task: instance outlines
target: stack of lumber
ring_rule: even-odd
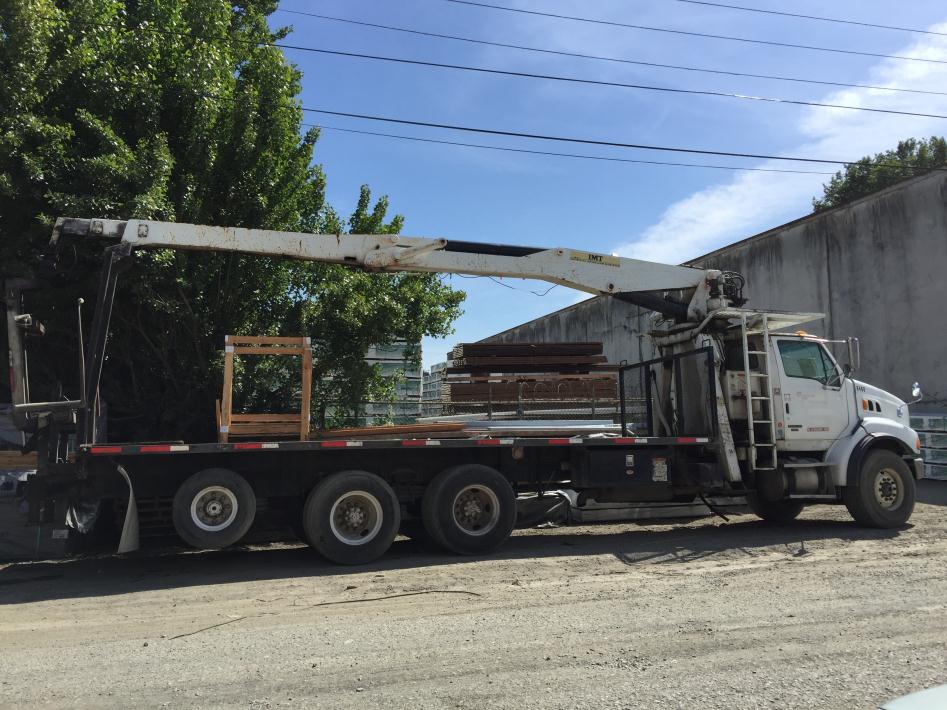
[[[934,479],[947,480],[947,416],[940,414],[912,414],[910,418],[911,427],[916,430],[921,441],[922,450],[921,454],[925,463],[925,477]]]
[[[511,342],[507,343],[466,343],[458,345],[452,351],[452,365],[446,369],[447,376],[442,390],[444,402],[455,403],[473,402],[599,400],[616,398],[617,385],[613,367],[606,364],[607,358],[602,355],[602,342],[555,342],[551,343]]]
[[[371,426],[317,431],[315,439],[395,439],[418,438],[443,438],[464,437],[468,436],[464,423],[432,422],[433,423]]]

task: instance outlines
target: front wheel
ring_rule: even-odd
[[[904,525],[910,517],[914,509],[916,493],[916,483],[907,465],[899,455],[889,450],[879,449],[869,453],[863,462],[854,485],[843,488],[843,499],[848,510],[858,524],[868,527],[891,529]]]
[[[344,564],[365,564],[378,558],[389,549],[398,531],[400,522],[400,504],[394,491],[383,479],[366,471],[345,471],[333,475],[320,482],[310,493],[304,506],[302,521],[306,539],[317,551],[333,562]]]

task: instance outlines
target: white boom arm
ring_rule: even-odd
[[[545,249],[394,235],[320,234],[209,226],[154,221],[59,218],[52,239],[54,244],[64,235],[117,240],[131,245],[132,249],[163,248],[244,253],[355,266],[368,270],[389,271],[436,272],[538,279],[594,294],[621,295],[632,302],[642,302],[632,294],[684,290],[684,302],[676,306],[678,316],[693,320],[702,319],[710,310],[731,305],[719,292],[721,272],[655,263],[564,248]],[[663,298],[652,296],[644,299],[654,307],[652,302],[665,303]]]

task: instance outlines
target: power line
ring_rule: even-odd
[[[578,84],[670,93],[707,96],[771,103],[838,109],[940,119],[947,119],[947,115],[847,105],[772,97],[749,95],[717,91],[689,89],[578,78],[555,75],[515,71],[392,57],[309,47],[278,42],[271,45],[275,47],[330,55],[364,59],[417,66],[447,69],[487,74],[554,81]]]
[[[302,111],[329,115],[405,125],[443,129],[474,133],[541,140],[633,149],[692,154],[822,164],[831,164],[845,166],[852,165],[860,161],[845,161],[841,160],[738,152],[629,143],[594,139],[548,135],[497,129],[491,129],[379,116],[300,106]],[[941,168],[930,168],[918,166],[904,166],[896,164],[879,164],[873,167],[892,167],[926,171],[947,171],[947,167]]]
[[[723,170],[828,175],[835,174],[830,172],[735,166],[643,160],[605,156],[545,151],[453,141],[362,130],[322,124],[303,123],[302,125],[317,128],[348,133],[381,137],[419,142],[456,146],[535,155],[613,162],[665,166],[701,168]]]
[[[317,48],[278,41],[244,41],[243,43],[258,46],[270,46],[276,48],[410,65],[458,70],[479,73],[592,85],[669,93],[709,96],[761,102],[858,111],[928,118],[947,119],[947,115],[858,106],[750,95],[716,91],[688,89],[577,78],[564,76],[513,71],[401,58]],[[188,32],[180,32],[141,26],[141,30],[164,35],[178,36],[194,40],[221,39]]]
[[[451,3],[544,17],[601,25],[655,32],[764,45],[833,53],[939,64],[947,64],[947,60],[943,60],[851,50],[757,39],[656,27],[591,18],[502,6],[471,0],[441,0]]]
[[[947,36],[947,33],[921,29],[873,23],[837,18],[833,18],[766,9],[712,2],[705,0],[673,0],[678,2],[722,8],[741,11],[826,22],[859,26],[879,29],[892,30],[914,33],[943,36]]]
[[[474,44],[576,58],[656,68],[730,76],[839,87],[945,96],[947,92],[883,86],[752,73],[644,61],[536,47],[492,41],[475,38],[439,33],[332,16],[303,11],[278,8],[278,12],[389,31]]]
[[[536,291],[529,289],[518,288],[510,285],[492,276],[473,276],[461,274],[450,274],[460,276],[461,278],[472,279],[479,279],[486,278],[501,286],[517,291],[527,292],[537,296],[544,297],[552,290],[558,286],[558,284],[554,284],[548,288],[541,292]]]

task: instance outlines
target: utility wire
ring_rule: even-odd
[[[472,127],[337,111],[308,107],[297,104],[291,107],[301,111],[398,124],[428,127],[484,134],[583,144],[678,153],[759,159],[822,164],[832,164],[846,166],[855,164],[860,161],[848,161],[762,154],[650,145],[558,136]],[[877,164],[872,167],[890,167],[904,170],[908,169],[918,171],[947,171],[947,167],[908,166],[895,164]],[[169,31],[146,27],[138,27],[137,29],[165,35],[180,36],[189,39],[207,39],[190,33]],[[258,46],[282,47],[275,42],[257,42],[243,41],[243,43]],[[235,98],[209,94],[201,94],[207,98],[229,100],[236,103]],[[102,27],[112,26],[102,23],[79,23]],[[130,33],[132,29],[123,28]]]
[[[303,11],[278,8],[278,12],[394,32],[398,32],[433,38],[546,54],[631,65],[720,75],[829,86],[934,95],[947,95],[947,92],[882,86],[752,73],[644,61],[536,47],[492,41],[469,37],[424,31],[410,28],[382,24]]]
[[[268,46],[281,49],[411,65],[534,79],[669,93],[709,96],[761,102],[815,107],[930,118],[947,119],[947,115],[858,106],[750,95],[716,91],[689,89],[617,82],[487,68],[384,56],[324,49],[278,41],[245,41],[231,40],[255,46]],[[145,26],[136,29],[157,34],[183,37],[188,39],[206,41],[223,37],[209,37],[188,32],[164,30]]]
[[[766,9],[712,2],[705,0],[672,0],[678,2],[749,12],[833,23],[852,25],[880,29],[941,36],[947,36],[947,33],[921,29],[873,23],[837,18],[833,18]]]
[[[594,155],[556,152],[453,141],[362,130],[322,124],[301,123],[301,125],[334,131],[427,143],[447,145],[535,155],[649,165],[700,168],[737,171],[747,171],[804,174],[833,175],[833,172],[734,166],[707,164],[654,161]]]
[[[541,292],[529,289],[518,288],[508,284],[492,276],[473,276],[461,274],[452,274],[468,279],[479,279],[486,278],[501,286],[517,291],[527,292],[537,296],[544,297],[552,290],[558,286],[558,284],[554,284],[548,288]]]
[[[837,48],[798,44],[751,38],[721,35],[649,26],[553,13],[491,4],[474,0],[440,0],[445,2],[517,13],[609,26],[663,33],[747,43],[833,53],[940,64],[947,64],[947,60],[942,60],[918,57],[912,57]]]
[[[947,115],[848,105],[741,94],[717,91],[679,88],[588,79],[556,75],[514,71],[385,56],[315,48],[278,42],[271,45],[278,48],[305,51],[322,54],[418,66],[465,71],[478,73],[588,85],[682,94],[707,96],[772,103],[879,113],[928,118],[947,119]]]
[[[629,143],[594,139],[561,136],[465,126],[363,114],[300,106],[302,111],[328,115],[399,124],[492,135],[591,145],[679,153],[758,159],[847,166],[860,162],[840,160],[727,151]],[[930,168],[919,166],[904,166],[892,163],[875,165],[874,167],[886,167],[907,168],[923,171],[947,171],[947,167],[937,168]]]

